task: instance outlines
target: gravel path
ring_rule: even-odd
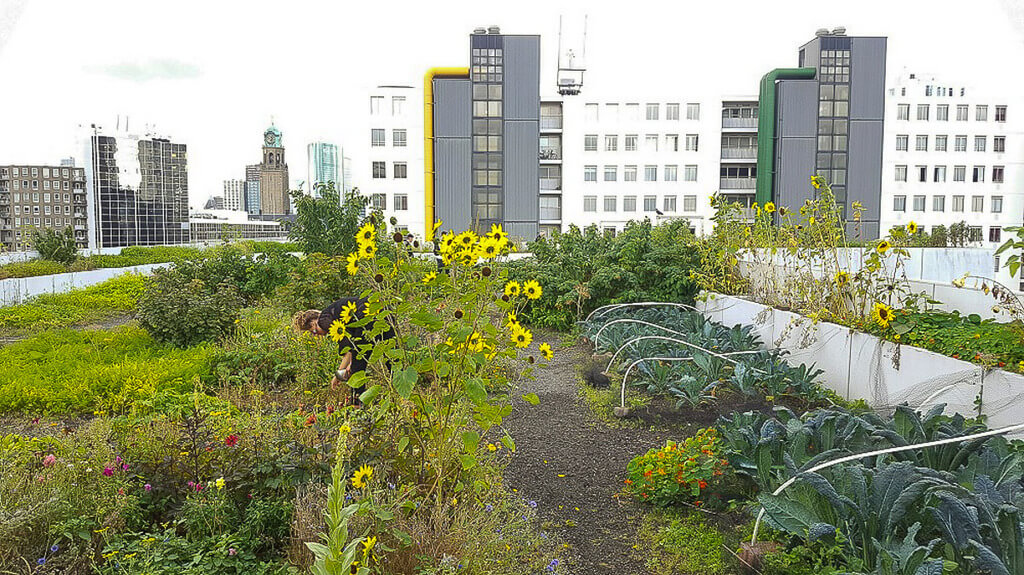
[[[540,399],[539,406],[530,406],[520,399],[506,425],[517,443],[517,449],[505,473],[508,484],[527,500],[536,501],[540,517],[548,528],[559,532],[570,547],[569,573],[633,575],[645,572],[643,565],[633,557],[633,547],[642,509],[627,498],[615,497],[622,489],[627,464],[634,457],[650,448],[661,446],[670,435],[669,431],[610,427],[597,419],[578,397],[578,381],[575,367],[587,358],[588,352],[578,345],[557,350],[551,367],[537,371],[536,379],[525,383],[520,393],[536,393]]]

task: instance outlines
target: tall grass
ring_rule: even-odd
[[[138,274],[124,274],[99,284],[58,294],[46,294],[34,297],[22,304],[0,308],[0,333],[34,333],[47,329],[67,327],[131,312],[136,308],[136,303],[143,290],[144,278]]]

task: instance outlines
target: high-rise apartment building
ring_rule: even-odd
[[[443,229],[487,228],[500,223],[513,238],[533,239],[539,231],[539,199],[540,37],[535,35],[503,35],[497,27],[476,29],[470,37],[470,66],[466,68],[437,68],[428,72],[424,83],[425,97],[425,220],[443,220]]]
[[[260,199],[260,164],[246,165],[245,178],[245,192],[244,199],[245,203],[244,210],[252,215],[262,215]]]
[[[359,178],[359,192],[370,199],[371,207],[381,211],[387,219],[396,218],[399,226],[420,237],[426,236],[424,213],[424,180],[420,173],[423,169],[423,115],[421,105],[424,96],[419,89],[405,85],[380,85],[368,92],[369,113],[363,129],[365,138],[358,147],[362,160],[356,165],[355,176]]]
[[[895,78],[888,87],[885,98],[886,112],[882,212],[882,231],[914,221],[920,229],[931,232],[938,226],[949,227],[960,222],[966,223],[970,244],[996,248],[1006,239],[1005,228],[1024,224],[1024,129],[1019,110],[1010,105],[1012,94],[981,90],[931,76],[906,73]]]
[[[69,228],[73,229],[79,247],[88,247],[87,230],[85,179],[84,169],[74,166],[73,162],[62,161],[60,166],[40,165],[0,165],[0,241],[5,251],[22,251],[31,249],[32,230],[53,229],[60,231]]]
[[[291,213],[289,189],[289,176],[281,132],[272,124],[264,133],[264,140],[262,161],[260,165],[260,213],[264,216],[274,216],[287,215]]]
[[[231,179],[223,181],[223,206],[225,210],[240,211],[244,211],[245,181],[237,179]]]
[[[188,178],[186,145],[151,135],[139,135],[124,131],[106,132],[94,126],[85,139],[86,159],[85,173],[90,223],[89,248],[96,248],[187,243],[189,239],[188,216]]]

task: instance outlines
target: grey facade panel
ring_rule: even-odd
[[[816,80],[781,80],[777,88],[778,94],[777,134],[779,138],[798,137],[816,137],[817,131],[818,92]]]
[[[850,120],[882,120],[884,111],[884,100],[887,40],[883,37],[856,37],[851,39],[851,85]]]
[[[531,222],[536,224],[539,216],[539,123],[536,119],[528,121],[506,121],[504,143],[505,147],[504,162],[504,209],[506,222]]]
[[[540,36],[504,36],[504,80],[503,97],[504,119],[509,120],[535,120],[539,117],[540,99],[539,93],[540,71]]]
[[[504,231],[512,238],[529,242],[535,240],[539,234],[539,225],[535,222],[506,222],[503,227]]]
[[[847,190],[848,204],[858,200],[864,207],[863,222],[879,222],[881,204],[882,152],[883,125],[881,120],[871,121],[850,120],[850,145],[848,153]]]
[[[469,138],[471,134],[471,85],[469,79],[453,78],[440,78],[434,80],[434,137],[452,137]]]
[[[471,165],[471,140],[467,138],[434,138],[434,177],[435,187],[434,192],[435,216],[443,222],[442,230],[453,230],[460,232],[470,228],[471,222]]]
[[[778,141],[775,180],[775,196],[777,205],[793,209],[799,208],[806,199],[813,199],[814,190],[810,184],[810,178],[815,172],[816,138],[783,138]]]

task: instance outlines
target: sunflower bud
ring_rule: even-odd
[[[490,267],[485,266],[481,271],[483,276],[484,277],[488,277],[491,275],[492,271]]]
[[[389,221],[392,226],[397,225],[398,220],[397,219],[396,217],[392,216]]]
[[[461,309],[457,309],[454,313],[454,317],[457,319],[461,319],[464,315],[464,313]]]
[[[374,277],[374,281],[378,283],[382,283],[384,279],[383,275],[379,273],[377,273]]]
[[[399,232],[395,232],[393,236],[393,241],[396,243],[402,243],[403,239],[403,235]]]
[[[501,299],[505,302],[506,302],[510,301],[510,297],[506,294],[501,295]]]
[[[527,361],[531,364],[535,363],[535,357],[531,355],[532,356],[528,356]]]

